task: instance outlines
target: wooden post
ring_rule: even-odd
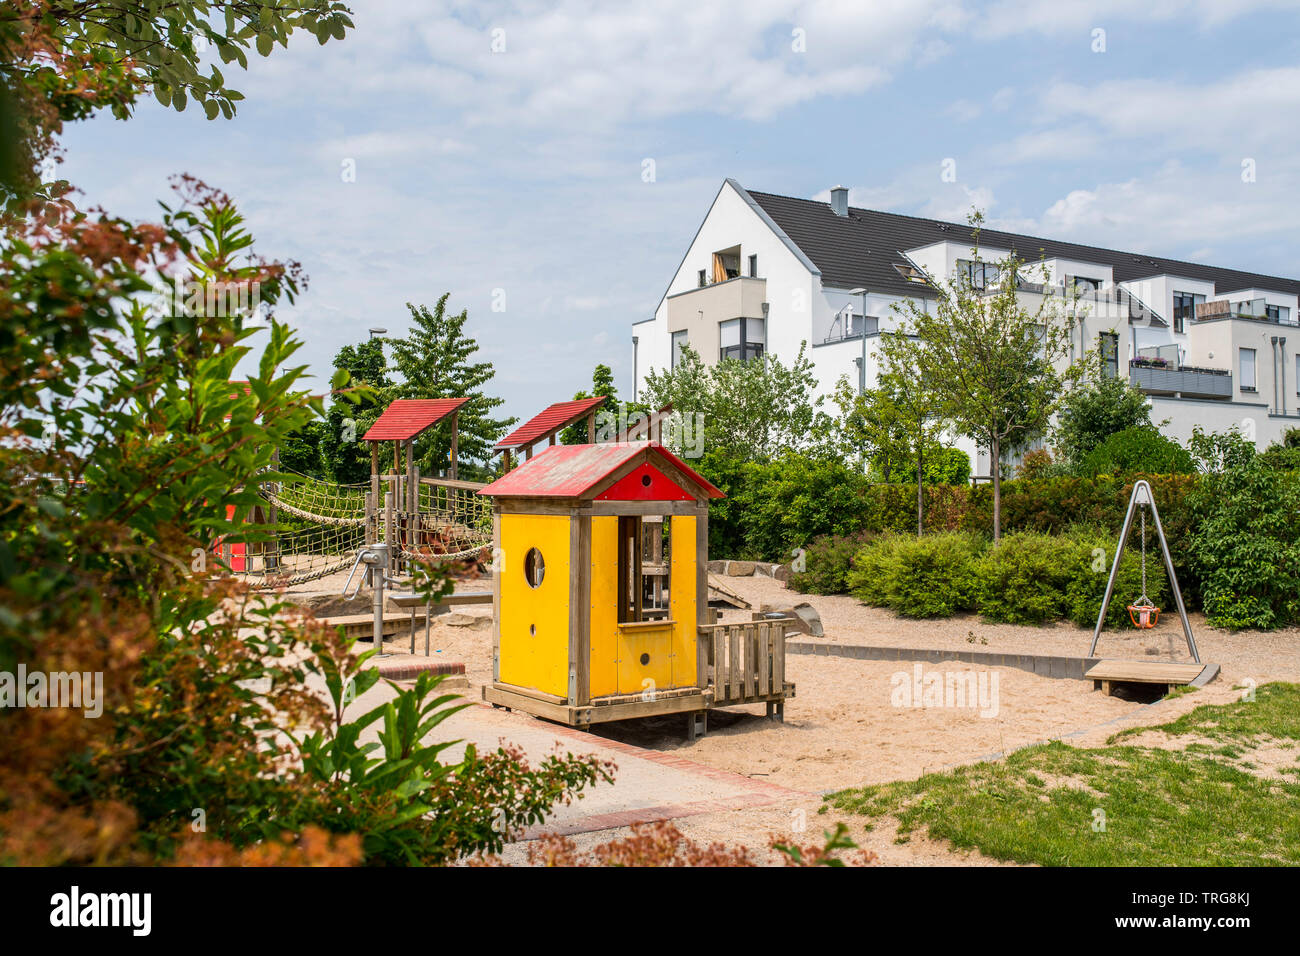
[[[454,480],[458,479],[458,409],[451,414],[451,429],[452,433],[451,438],[450,461],[450,478]]]
[[[595,426],[596,414],[594,410],[587,418],[587,444],[595,444]]]
[[[549,437],[548,445],[552,447],[556,445],[556,433],[552,432]]]
[[[271,501],[267,513],[268,522],[272,527],[271,538],[264,547],[264,556],[263,565],[266,572],[278,570],[279,548],[278,534],[274,531],[274,527],[278,522],[278,507]],[[272,470],[279,470],[279,448],[273,452],[272,461]]]
[[[708,503],[700,503],[695,522],[696,539],[694,543],[684,540],[685,536],[674,534],[670,540],[670,548],[680,548],[679,554],[683,553],[694,544],[696,554],[696,582],[697,686],[703,690],[708,684],[708,671],[709,643],[713,638],[713,632],[706,638],[700,635],[700,626],[715,623],[708,602]]]
[[[493,606],[493,682],[500,681],[501,598],[503,554],[501,550],[501,513],[497,504],[493,501],[492,534],[492,558]]]
[[[406,479],[407,487],[407,545],[413,549],[417,548],[420,542],[419,493],[418,473],[414,453],[414,439],[408,439],[407,444]]]
[[[378,542],[378,517],[380,496],[379,489],[379,445],[378,441],[372,441],[370,445],[371,451],[371,485],[370,498],[367,509],[367,544],[374,544]]]
[[[504,449],[502,453],[503,459],[503,474],[508,473],[511,469],[511,451],[508,449]]]
[[[570,555],[571,569],[570,580],[568,660],[570,680],[568,699],[570,706],[582,706],[590,702],[590,583],[591,545],[591,515],[586,511],[570,509]]]

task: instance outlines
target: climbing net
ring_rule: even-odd
[[[257,589],[299,585],[349,568],[366,539],[368,484],[343,484],[323,481],[281,469],[294,476],[292,481],[264,481],[260,490],[267,507],[259,510],[268,517],[267,523],[251,525],[247,535],[226,537],[217,545],[222,565]],[[373,518],[376,540],[394,542],[398,553],[406,560],[427,563],[478,557],[491,543],[491,506],[470,483],[419,483],[417,514],[394,510],[390,530],[387,511],[381,507]],[[269,521],[269,507],[276,509],[274,522]]]

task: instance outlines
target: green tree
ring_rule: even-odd
[[[1198,468],[1205,473],[1216,474],[1243,466],[1256,457],[1255,443],[1244,437],[1236,425],[1222,433],[1205,431],[1200,425],[1193,427],[1193,435],[1188,444],[1188,449]]]
[[[1069,390],[1063,398],[1054,435],[1054,443],[1073,467],[1079,466],[1091,451],[1113,434],[1132,428],[1152,428],[1149,401],[1143,393],[1120,376],[1107,376],[1103,372],[1098,354],[1089,363],[1089,375],[1079,386]]]
[[[616,412],[619,405],[612,371],[608,365],[597,364],[593,372],[592,391],[581,390],[574,394],[574,401],[597,397],[605,398],[604,403],[599,407],[599,411]],[[560,442],[566,445],[585,444],[588,440],[586,424],[584,419],[563,429],[559,437]]]
[[[646,382],[646,405],[659,409],[670,403],[683,423],[682,432],[694,431],[695,415],[703,415],[704,443],[708,450],[743,461],[767,461],[788,450],[804,450],[823,455],[833,455],[833,421],[823,409],[824,398],[814,396],[817,382],[812,363],[803,344],[790,366],[771,354],[747,361],[728,357],[708,367],[689,346],[683,346],[674,369],[649,372]]]
[[[895,480],[906,470],[910,455],[907,426],[900,410],[887,389],[875,387],[860,394],[843,374],[837,381],[833,394],[833,401],[840,411],[836,426],[839,441],[846,455],[862,459],[864,473],[868,467],[873,476],[887,483]]]
[[[924,496],[927,454],[941,449],[941,437],[947,426],[947,405],[938,381],[925,374],[919,358],[924,346],[903,334],[886,334],[880,338],[877,351],[881,362],[879,380],[881,389],[886,392],[900,419],[905,425],[906,444],[916,477],[917,492],[916,507],[918,537],[924,533]]]
[[[409,399],[468,398],[458,413],[458,459],[486,475],[493,455],[492,447],[518,419],[513,418],[497,419],[490,414],[505,400],[487,394],[482,387],[495,376],[491,363],[471,361],[479,347],[477,341],[464,332],[469,313],[447,314],[448,292],[440,298],[433,309],[406,303],[414,324],[406,337],[385,339],[392,349],[393,365],[403,380],[392,388],[393,397]],[[451,431],[449,419],[425,433],[416,444],[416,455],[423,474],[432,476],[444,471],[450,455]]]
[[[105,108],[120,120],[129,118],[139,98],[151,93],[160,104],[182,112],[192,100],[209,119],[232,118],[242,95],[230,85],[221,68],[233,63],[246,70],[249,49],[267,57],[276,46],[287,47],[290,36],[299,30],[315,37],[320,44],[344,37],[353,24],[347,6],[332,0],[233,0],[221,3],[198,0],[17,0],[0,10],[0,128],[4,133],[0,155],[0,193],[7,199],[46,198],[66,192],[66,184],[54,189],[43,188],[38,167],[56,152],[56,140],[66,122],[84,119]],[[212,50],[222,67],[209,61]]]
[[[1018,278],[1031,274],[1024,261],[1012,255],[988,264],[979,253],[979,235],[984,216],[977,211],[970,216],[973,237],[972,270],[938,283],[933,309],[910,299],[897,308],[901,331],[918,339],[914,357],[918,374],[944,391],[945,414],[958,430],[989,449],[993,466],[993,538],[1000,538],[1002,461],[1005,455],[1045,434],[1067,384],[1079,374],[1077,362],[1058,372],[1070,348],[1070,321],[1067,310],[1052,296],[1042,295],[1032,310],[1022,303]],[[987,276],[995,269],[998,279],[986,287],[972,276]]]
[[[370,339],[355,345],[344,345],[333,359],[336,380],[346,383],[346,387],[339,390],[317,432],[319,454],[325,474],[333,481],[345,484],[359,484],[367,481],[371,471],[371,450],[363,437],[392,399],[392,385],[387,369],[382,340]]]

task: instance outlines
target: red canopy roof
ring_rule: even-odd
[[[511,450],[531,446],[541,439],[577,421],[606,400],[602,397],[591,398],[557,403],[551,405],[496,443],[494,450]]]
[[[655,443],[640,442],[585,445],[559,445],[550,447],[479,491],[478,494],[497,497],[523,496],[528,497],[593,498],[593,490],[605,479],[630,463],[666,462],[678,470],[695,488],[686,489],[706,498],[723,498],[724,493],[695,472],[663,446]]]
[[[402,441],[413,438],[468,402],[468,398],[450,398],[425,400],[413,399],[395,399],[384,411],[376,422],[362,438],[367,441],[382,441],[387,440]]]

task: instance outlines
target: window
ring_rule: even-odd
[[[1065,283],[1067,288],[1071,289],[1081,295],[1097,292],[1101,289],[1102,280],[1093,278],[1077,276],[1066,276]]]
[[[745,361],[762,355],[765,350],[765,327],[763,319],[741,318],[722,322],[719,327],[720,339],[719,359],[734,358]]]
[[[1118,334],[1111,332],[1104,332],[1099,334],[1099,350],[1102,361],[1103,375],[1108,378],[1117,378],[1119,373]]]
[[[1173,305],[1174,333],[1184,333],[1189,320],[1194,321],[1196,317],[1196,306],[1207,301],[1204,295],[1180,292],[1174,291],[1173,296]]]
[[[617,619],[619,623],[642,621],[643,594],[642,579],[642,519],[637,516],[619,516],[617,520],[618,550],[617,589],[618,594],[617,609]]]
[[[1266,316],[1270,321],[1280,323],[1289,321],[1289,309],[1284,307],[1269,305],[1266,308]]]
[[[698,287],[704,287],[707,283],[706,270],[702,269],[698,271]]]
[[[525,555],[524,569],[526,581],[531,588],[539,588],[544,578],[545,568],[542,553],[534,546]]]
[[[995,264],[971,260],[959,259],[957,263],[957,270],[959,277],[965,277],[972,289],[987,289],[997,284],[999,277],[998,269]]]
[[[687,330],[682,330],[671,333],[671,347],[670,368],[674,368],[677,366],[681,353],[682,346],[687,345],[689,341]]]
[[[1239,353],[1239,378],[1241,391],[1256,391],[1256,349],[1240,348]]]
[[[1296,389],[1297,395],[1300,395],[1300,353],[1295,356],[1296,375],[1295,376]]]
[[[755,254],[749,256],[748,261],[749,269],[748,273],[750,277],[758,278],[758,256]]]

